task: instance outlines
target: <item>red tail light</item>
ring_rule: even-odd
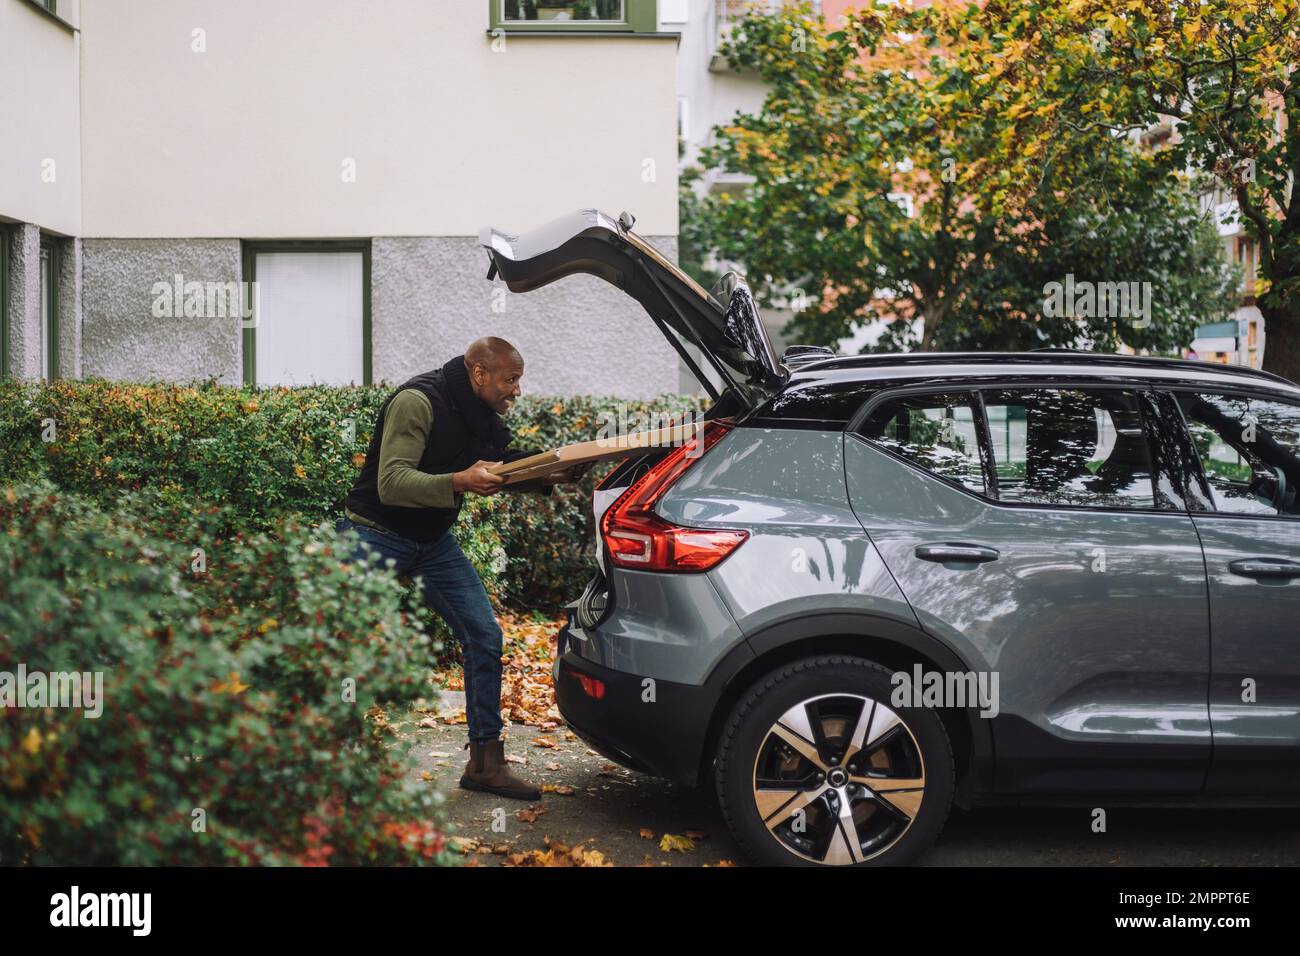
[[[733,552],[749,535],[743,530],[688,528],[672,524],[654,513],[655,505],[688,468],[697,461],[734,426],[730,421],[715,419],[706,422],[694,438],[673,450],[628,488],[602,516],[601,532],[612,563],[619,567],[662,572],[700,572],[712,568]]]
[[[588,675],[568,665],[564,665],[565,672],[577,679],[584,693],[595,700],[600,700],[604,698],[606,690],[606,684],[599,679]]]

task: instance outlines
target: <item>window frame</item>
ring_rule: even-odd
[[[988,504],[1004,508],[1055,511],[1061,510],[1115,514],[1186,515],[1188,511],[1186,490],[1178,484],[1180,499],[1161,507],[1160,477],[1172,477],[1160,452],[1158,438],[1164,424],[1143,405],[1139,409],[1151,470],[1153,504],[1149,507],[1127,507],[1011,501],[1000,498],[996,467],[984,396],[984,392],[1043,389],[1134,392],[1141,399],[1144,395],[1158,408],[1159,389],[1150,382],[1139,380],[1063,380],[1045,378],[982,380],[976,384],[950,380],[884,388],[867,399],[844,427],[845,433],[917,471]],[[929,470],[866,437],[861,431],[879,405],[897,398],[915,395],[970,393],[974,398],[976,423],[986,491],[981,493]]]
[[[12,231],[7,223],[0,222],[0,380],[9,379],[9,336],[10,314],[9,293],[10,245]]]
[[[1300,515],[1224,512],[1214,507],[1214,499],[1204,467],[1181,404],[1177,399],[1178,393],[1276,401],[1300,409],[1300,397],[1264,388],[1215,384],[1200,386],[1182,383],[1163,387],[1158,391],[1168,395],[1170,408],[1177,411],[1176,425],[1171,422],[1171,429],[1186,461],[1186,473],[1176,477],[1182,477],[1180,488],[1191,514],[1223,518],[1293,522],[1300,521]],[[1191,485],[1194,480],[1199,484],[1194,490]]]
[[[80,32],[78,27],[74,26],[71,22],[58,12],[58,0],[20,0],[42,16],[74,35]]]
[[[60,377],[59,348],[59,290],[61,266],[61,243],[54,237],[42,233],[39,246],[41,263],[38,267],[38,294],[40,298],[38,312],[43,311],[45,302],[44,277],[43,273],[44,261],[48,255],[50,281],[49,286],[50,316],[48,339],[43,314],[40,318],[42,359],[43,366],[48,361],[49,374],[45,375],[42,367],[41,381],[57,381]]]
[[[655,34],[658,30],[657,0],[622,0],[624,17],[620,20],[582,21],[568,20],[546,21],[506,20],[504,8],[505,0],[488,0],[489,12],[489,35],[501,31],[508,35],[523,36],[531,34],[552,35],[579,35],[584,34],[608,36]],[[674,33],[665,35],[678,36]]]
[[[372,243],[370,239],[294,240],[245,240],[241,242],[241,268],[246,307],[251,308],[256,304],[249,301],[256,277],[256,258],[259,253],[307,252],[360,252],[362,256],[362,386],[373,385],[371,255]],[[241,317],[241,368],[243,385],[256,388],[256,324],[244,325]]]

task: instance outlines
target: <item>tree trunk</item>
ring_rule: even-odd
[[[939,328],[943,320],[944,309],[942,303],[937,307],[932,307],[928,305],[922,305],[923,332],[920,347],[920,351],[935,351],[937,346],[936,339]]]
[[[1285,309],[1267,308],[1261,305],[1260,309],[1264,319],[1264,369],[1300,384],[1300,317]]]

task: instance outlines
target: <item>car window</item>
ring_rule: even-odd
[[[1217,511],[1236,514],[1300,515],[1296,492],[1300,487],[1300,405],[1252,397],[1211,394],[1181,393],[1177,396],[1210,489],[1213,505]]]
[[[984,397],[1000,500],[1027,503],[1115,508],[1153,508],[1155,504],[1151,460],[1136,391],[1116,389],[1079,389],[1027,388],[987,391]]]
[[[972,396],[968,393],[900,397],[886,402],[874,410],[861,432],[868,439],[934,474],[981,493],[985,492]]]

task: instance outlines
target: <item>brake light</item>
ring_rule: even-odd
[[[627,489],[601,517],[601,532],[612,563],[620,567],[661,572],[702,572],[714,567],[746,540],[749,532],[742,530],[691,528],[675,525],[654,513],[654,507],[674,483],[720,439],[735,426],[730,420],[714,419],[705,422],[694,438],[674,449]]]

